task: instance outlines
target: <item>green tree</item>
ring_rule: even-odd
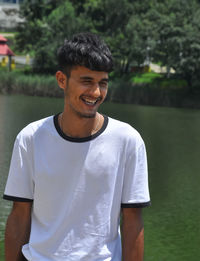
[[[168,70],[168,77],[169,75],[169,69],[174,68],[177,74],[178,74],[185,79],[190,87],[195,85],[200,77],[198,73],[200,62],[199,58],[200,56],[200,41],[199,37],[200,33],[200,4],[197,0],[192,0],[189,2],[185,0],[170,0],[166,2],[154,1],[158,3],[153,6],[155,6],[154,21],[156,21],[157,27],[155,27],[156,32],[155,37],[156,44],[153,52],[153,56],[154,60],[160,61],[165,66],[167,66]]]
[[[43,35],[43,30],[45,29],[46,23],[45,19],[51,12],[53,10],[58,6],[64,2],[64,0],[56,0],[58,1],[48,0],[41,1],[39,0],[25,0],[20,6],[20,15],[24,20],[24,22],[20,23],[17,29],[16,39],[17,49],[20,51],[24,51],[29,52],[33,50],[36,43],[40,41],[40,40]]]
[[[143,4],[139,1],[135,1],[132,5],[131,15],[128,17],[128,21],[125,25],[121,32],[121,44],[119,41],[118,55],[122,54],[121,59],[121,73],[127,73],[130,69],[130,65],[139,66],[144,63],[148,55],[149,50],[152,50],[154,46],[154,31],[152,31],[153,24],[151,20],[147,18],[147,13],[151,7],[149,1],[143,1]],[[117,45],[115,48],[117,49]]]
[[[57,49],[63,42],[65,38],[69,37],[73,34],[82,31],[89,31],[100,34],[109,45],[115,58],[116,70],[122,74],[126,74],[132,65],[142,65],[150,55],[152,61],[161,63],[168,68],[174,68],[177,74],[187,80],[190,86],[198,84],[200,78],[198,71],[200,64],[200,42],[199,38],[200,28],[200,2],[196,0],[170,0],[166,1],[154,0],[122,0],[118,1],[112,0],[57,0],[31,1],[25,0],[21,8],[21,15],[26,20],[18,27],[17,42],[19,50],[31,51],[34,52],[35,59],[34,70],[42,72],[54,72],[56,67],[56,53]]]
[[[133,5],[130,0],[123,0],[119,1],[111,0],[85,0],[81,10],[84,10],[80,14],[82,20],[87,20],[87,24],[86,28],[95,33],[99,34],[103,37],[110,47],[112,52],[115,59],[115,69],[122,73],[127,72],[129,63],[129,50],[131,46],[129,35],[127,38],[126,28],[133,11]]]
[[[73,33],[80,31],[82,26],[80,19],[76,17],[74,8],[69,1],[65,1],[50,13],[45,19],[45,26],[42,31],[42,36],[40,40],[35,46],[34,71],[38,72],[47,73],[51,73],[56,71],[57,67],[57,61],[56,56],[58,47],[64,43],[65,38],[70,38]]]
[[[75,11],[73,6],[70,1],[59,0],[55,1],[51,0],[38,1],[40,0],[30,1],[26,0],[21,7],[21,14],[25,21],[18,27],[18,32],[16,38],[17,46],[20,51],[32,52],[34,56],[34,63],[33,68],[35,72],[46,73],[54,73],[56,69],[56,55],[58,47],[63,44],[65,38],[71,36],[74,32],[78,32],[82,28],[84,23],[81,23],[79,18],[76,17]]]
[[[199,71],[200,65],[200,37],[199,39],[200,31],[200,5],[199,3],[197,4],[194,2],[191,9],[189,9],[187,17],[187,21],[184,23],[183,28],[184,32],[183,37],[179,39],[180,48],[179,59],[177,59],[177,63],[175,63],[175,68],[176,72],[183,76],[185,80],[187,80],[189,86],[191,91],[196,90],[198,86],[199,91],[200,89],[200,83],[199,85],[200,77]]]

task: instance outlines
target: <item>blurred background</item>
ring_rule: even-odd
[[[58,47],[62,45],[65,39],[69,38],[75,33],[87,31],[99,34],[109,46],[113,54],[115,62],[115,69],[110,75],[109,90],[106,101],[101,108],[101,112],[110,116],[129,123],[139,131],[146,143],[149,165],[149,178],[152,206],[144,210],[145,238],[145,261],[200,261],[199,245],[200,241],[200,199],[200,166],[199,162],[200,148],[200,19],[200,1],[194,0],[170,0],[166,1],[152,0],[135,1],[129,0],[59,0],[55,1],[51,0],[22,0],[4,1],[0,0],[0,195],[0,261],[4,260],[3,240],[6,220],[12,204],[2,199],[8,172],[14,139],[19,131],[30,122],[60,112],[63,107],[63,94],[56,84],[55,75],[57,68],[56,54]]]

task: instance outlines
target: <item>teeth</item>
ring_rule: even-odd
[[[92,104],[92,105],[96,103],[97,100],[92,100],[85,98],[84,97],[84,101],[87,103]]]

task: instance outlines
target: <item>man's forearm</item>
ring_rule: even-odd
[[[31,218],[24,218],[13,212],[12,211],[8,218],[6,227],[5,236],[5,253],[6,261],[20,261],[24,260],[24,258],[22,254],[22,246],[28,242],[30,234],[30,228]]]
[[[123,261],[143,261],[144,249],[144,228],[142,218],[140,213],[136,219],[134,215],[126,216],[125,214],[123,219],[122,226],[122,245]]]
[[[126,234],[125,230],[122,234],[123,242],[122,246],[123,260],[124,261],[141,261],[143,260],[144,246],[144,235],[143,230],[144,232],[143,228],[139,233],[136,239],[132,234],[128,232]]]

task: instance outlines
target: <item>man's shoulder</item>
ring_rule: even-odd
[[[123,144],[128,152],[132,152],[134,147],[135,151],[136,150],[140,148],[141,146],[145,146],[143,139],[138,131],[132,126],[128,123],[118,120],[114,119],[109,117],[109,123],[110,127],[109,128],[110,136],[111,140],[115,139],[117,142],[118,143]]]
[[[21,130],[17,136],[17,139],[29,139],[33,137],[38,133],[45,129],[52,128],[53,124],[53,116],[49,116],[49,117],[44,118],[30,123]]]
[[[136,139],[141,137],[139,132],[131,125],[129,123],[125,122],[109,117],[108,116],[109,120],[109,125],[112,132],[119,136],[127,138],[136,138]]]

